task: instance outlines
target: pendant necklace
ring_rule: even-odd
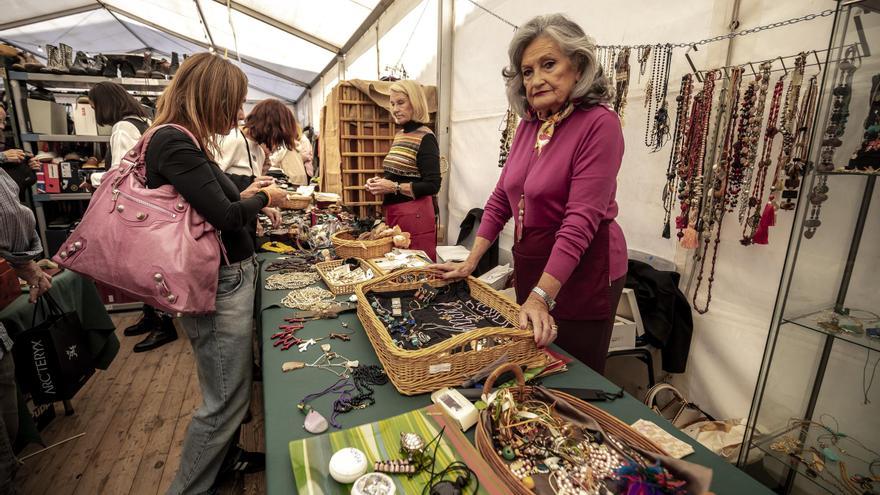
[[[668,239],[672,236],[670,222],[672,209],[674,205],[676,196],[676,182],[677,176],[676,171],[683,158],[683,147],[688,130],[690,108],[692,96],[693,75],[689,73],[682,77],[679,94],[676,98],[677,103],[675,129],[672,140],[672,148],[666,174],[666,183],[663,188],[662,199],[664,207],[664,220],[662,237]]]

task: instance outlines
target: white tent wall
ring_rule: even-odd
[[[791,228],[792,212],[780,212],[768,246],[741,246],[741,228],[735,220],[727,220],[722,236],[711,309],[706,315],[695,314],[695,326],[687,372],[674,380],[695,400],[718,417],[745,417],[748,413],[770,323]],[[507,106],[501,74],[513,29],[464,0],[456,2],[450,162],[449,238],[456,239],[459,223],[470,208],[482,207],[502,170],[498,168],[499,126]],[[535,15],[552,12],[567,13],[601,44],[627,44],[694,41],[727,33],[733,2],[729,0],[706,2],[668,1],[661,10],[651,1],[593,3],[588,11],[580,1],[562,0],[535,2],[486,0],[479,3],[518,25]],[[646,114],[643,108],[645,77],[640,78],[634,61],[628,103],[624,113],[624,131],[627,147],[618,182],[619,221],[625,233],[629,247],[674,260],[683,274],[683,291],[693,271],[692,252],[678,249],[675,241],[661,238],[663,215],[661,197],[670,146],[651,154],[643,144]],[[853,226],[862,184],[842,179],[830,181],[833,199],[822,209],[823,226],[801,254],[801,275],[794,281],[807,289],[793,292],[800,308],[814,310],[833,303]],[[792,402],[807,397],[818,356],[817,337],[804,330],[804,334],[780,344],[778,372],[771,377],[771,393],[765,407],[779,419],[803,414],[803,405]],[[832,17],[741,37],[731,43],[732,64],[796,54],[802,50],[827,49]],[[848,427],[855,426],[853,418],[865,418],[861,382],[866,353],[850,348],[833,354],[834,376],[828,375],[826,384],[842,384],[826,388],[818,411],[832,413]],[[743,0],[739,17],[744,29],[830,8],[827,1],[778,2]],[[850,292],[850,305],[877,307],[876,284],[867,279],[877,269],[878,259],[865,254],[859,261],[852,285],[864,290]],[[698,68],[724,66],[729,43],[719,42],[701,46],[692,56]],[[673,114],[680,78],[689,68],[680,48],[674,55],[669,86],[670,110]],[[861,245],[872,246],[879,242],[875,215]],[[509,257],[513,229],[509,224],[501,239],[502,258]],[[859,125],[868,108],[854,101],[850,125]],[[876,434],[880,427],[876,419],[862,422],[858,429]],[[841,149],[852,150],[858,145],[858,133],[852,133],[854,141]],[[869,395],[879,401],[877,387]]]

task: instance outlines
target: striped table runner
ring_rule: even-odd
[[[436,460],[435,472],[439,472],[454,461],[462,461],[475,472],[480,482],[479,494],[496,495],[505,495],[510,492],[467,439],[453,420],[444,414],[437,405],[431,406],[370,424],[290,442],[289,449],[297,490],[300,495],[349,495],[351,486],[334,482],[329,473],[329,460],[333,453],[345,447],[354,447],[364,452],[369,461],[369,472],[374,461],[400,459],[399,440],[401,432],[416,432],[428,443],[445,426],[445,430],[439,445]],[[430,477],[428,472],[409,478],[405,475],[391,475],[397,486],[397,494],[419,495]],[[464,492],[471,495],[474,486],[473,481]]]

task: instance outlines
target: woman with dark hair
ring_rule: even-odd
[[[266,144],[268,153],[269,163],[267,174],[273,177],[286,179],[291,184],[304,185],[308,183],[311,176],[309,172],[312,158],[311,146],[304,146],[302,133],[292,110],[276,99],[267,99],[258,103],[252,110],[245,121],[244,128],[256,141]]]
[[[104,157],[105,167],[109,170],[119,165],[121,159],[137,142],[150,124],[146,111],[140,103],[120,85],[111,81],[103,81],[90,88],[88,95],[91,105],[95,111],[96,123],[100,125],[112,125],[109,149]],[[177,333],[171,317],[157,311],[153,308],[144,304],[143,315],[137,323],[124,329],[124,336],[135,336],[147,334],[145,338],[134,346],[133,352],[143,352],[160,347],[177,339]],[[99,187],[104,173],[93,173],[89,179],[94,187]]]
[[[225,136],[237,125],[237,117],[245,101],[248,85],[246,75],[231,62],[218,55],[201,52],[185,60],[159,100],[154,125],[175,124],[187,129],[196,141],[179,129],[169,126],[156,130],[145,152],[146,184],[150,189],[171,185],[209,224],[222,233],[222,241],[226,254],[219,265],[214,314],[180,317],[177,321],[190,339],[197,368],[203,402],[193,416],[184,440],[179,467],[168,494],[210,493],[221,471],[252,472],[265,464],[264,456],[245,452],[236,446],[239,427],[248,410],[251,398],[253,355],[253,309],[257,276],[254,240],[249,226],[260,210],[285,200],[286,193],[268,180],[256,180],[241,192],[217,164],[218,136]]]

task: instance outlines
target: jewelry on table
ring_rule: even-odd
[[[303,288],[313,284],[319,280],[319,275],[315,272],[285,272],[270,275],[266,280],[264,288],[268,290],[279,290],[286,289],[290,290]]]
[[[351,265],[347,263],[343,264],[328,271],[325,275],[329,283],[335,286],[357,284],[369,280],[373,278],[373,270],[365,269],[359,266],[353,269]]]
[[[319,287],[308,287],[292,291],[282,299],[281,304],[286,307],[294,309],[318,311],[325,309],[332,303],[335,297],[330,291]]]

